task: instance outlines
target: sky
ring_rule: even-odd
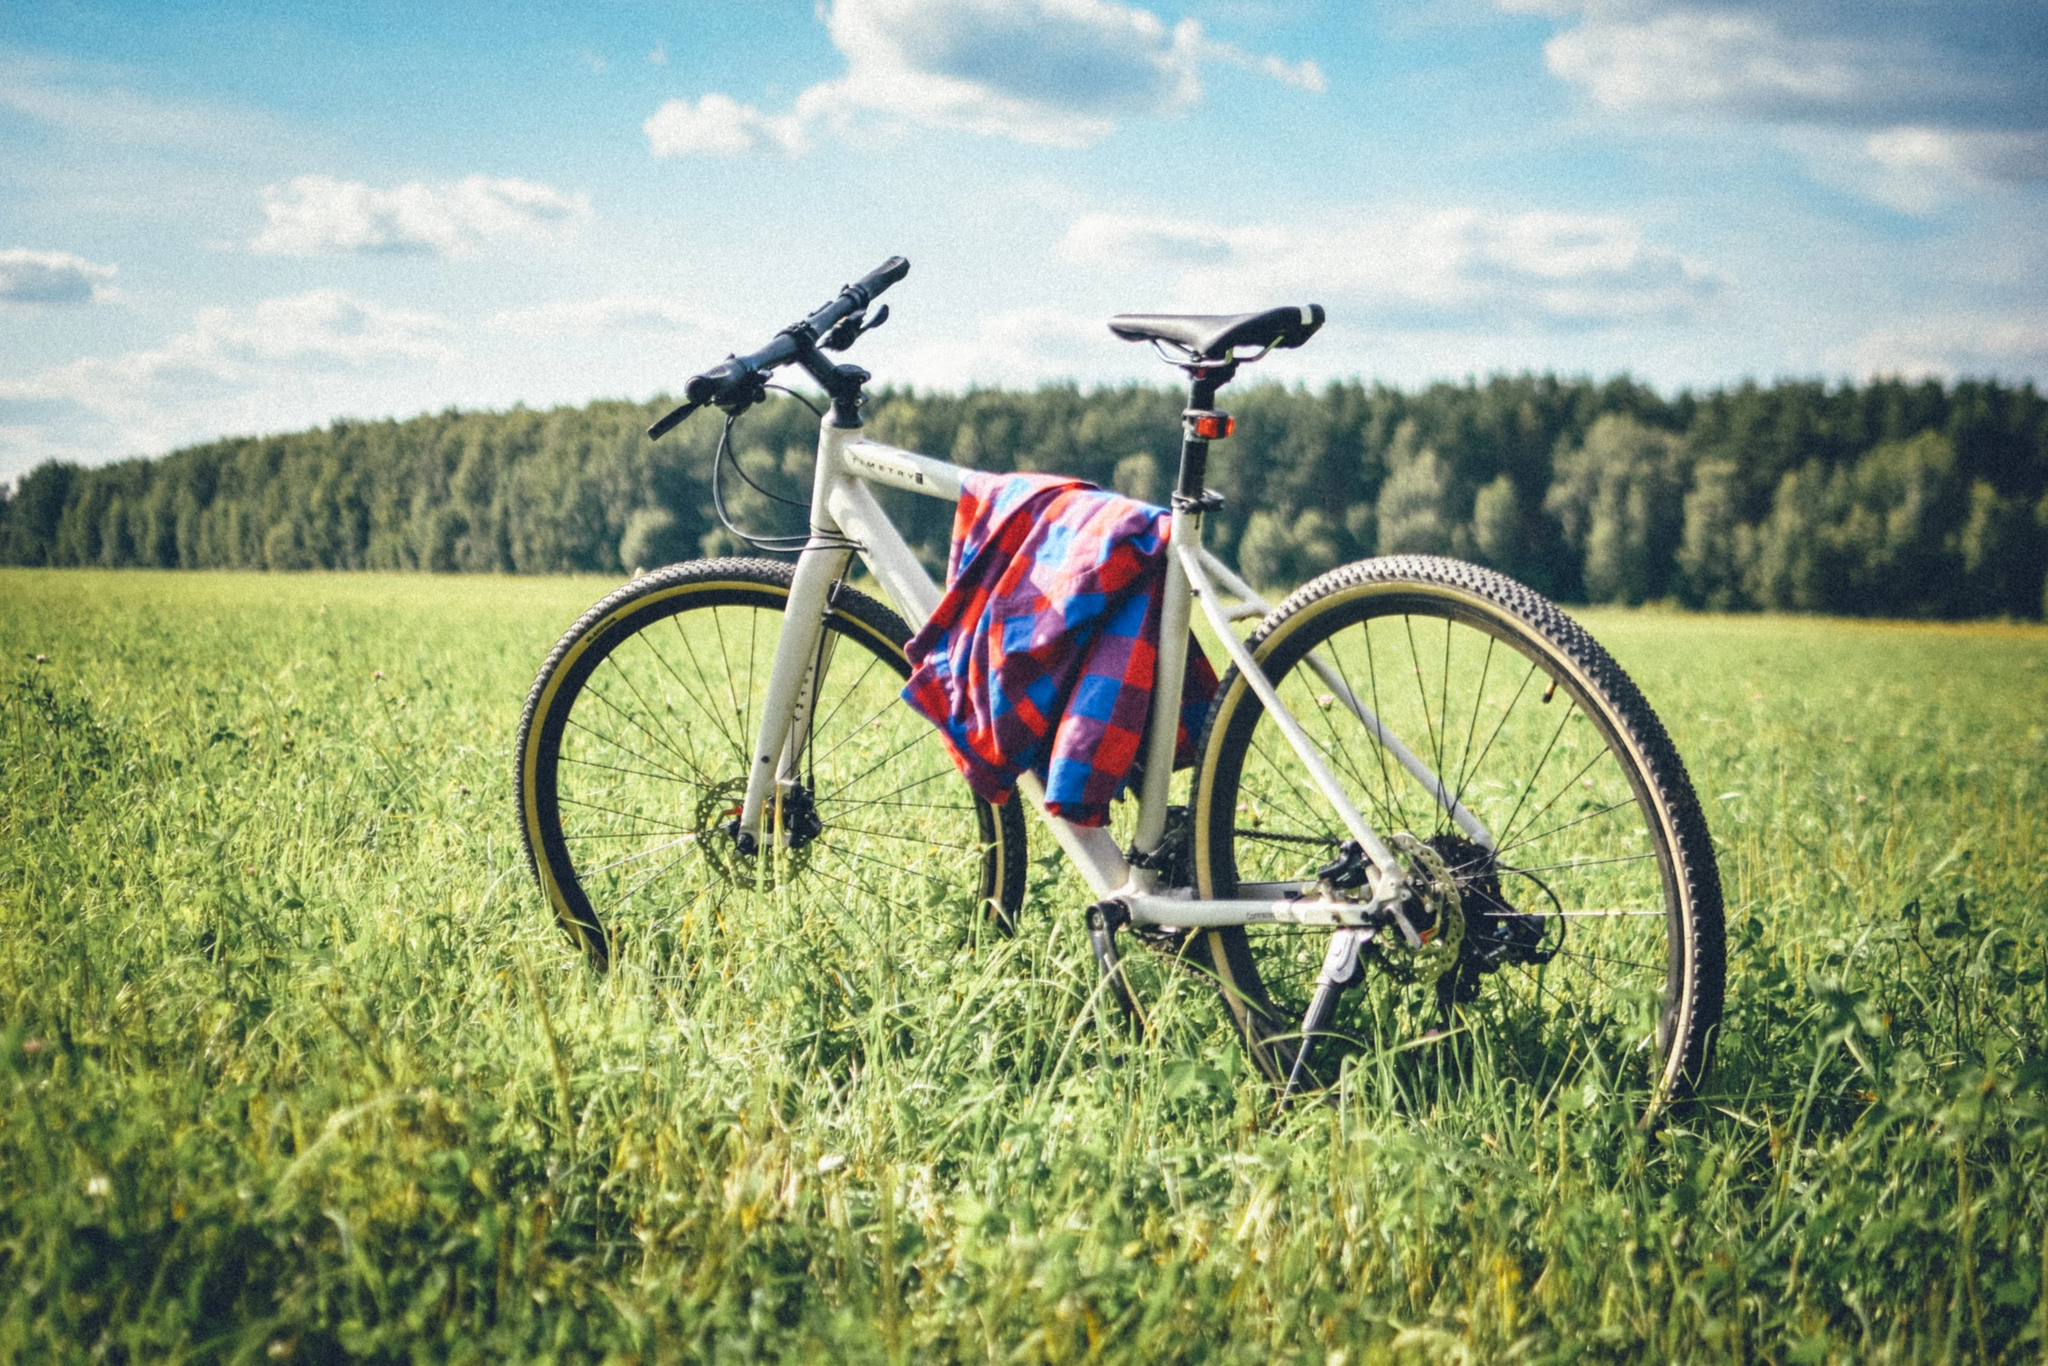
[[[1634,376],[1668,392],[1784,377],[1965,376],[2048,383],[2048,5],[2038,0],[1730,0],[1144,0],[851,0],[507,5],[496,0],[355,0],[341,5],[40,0],[0,7],[0,481],[54,458],[93,464],[215,438],[438,410],[650,398],[735,350],[748,351],[892,254],[911,260],[888,322],[851,353],[881,381],[927,388],[1173,379],[1148,350],[1114,340],[1103,320],[1126,311],[1222,312],[1319,301],[1331,320],[1307,348],[1268,357],[1259,377],[1313,385],[1352,376],[1406,387],[1508,371]]]

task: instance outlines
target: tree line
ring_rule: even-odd
[[[1351,381],[1318,390],[1253,385],[1230,394],[1238,435],[1212,448],[1210,479],[1227,501],[1210,522],[1212,546],[1261,587],[1289,586],[1345,560],[1404,551],[1451,554],[1494,566],[1561,600],[1920,617],[2041,617],[2048,581],[2048,403],[2032,387],[1979,381],[1749,384],[1668,399],[1638,383],[1522,375],[1405,391]],[[97,468],[45,463],[0,493],[0,564],[612,574],[745,547],[717,518],[711,496],[718,415],[703,414],[657,444],[643,434],[670,399],[538,411],[446,412],[399,421],[340,421],[322,430],[219,441]],[[1162,500],[1176,469],[1181,394],[1164,388],[1048,386],[1032,392],[878,390],[867,415],[875,438],[987,469],[1069,472],[1147,499]],[[735,523],[755,535],[800,531],[808,488],[816,419],[803,404],[781,397],[743,416],[730,435],[745,481],[725,468],[719,487]],[[888,493],[892,514],[930,564],[943,566],[952,509],[935,501]]]

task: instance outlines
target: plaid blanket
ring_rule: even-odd
[[[941,730],[957,765],[980,797],[1001,804],[1027,769],[1043,777],[1050,812],[1082,825],[1103,825],[1141,755],[1154,681],[1170,520],[1168,511],[1057,476],[972,474],[965,482],[954,525],[946,592],[930,621],[905,648],[914,669],[902,696]],[[1216,674],[1191,637],[1175,764],[1193,762],[1193,739],[1217,687]]]

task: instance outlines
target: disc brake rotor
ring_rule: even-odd
[[[808,790],[800,786],[784,790],[780,813],[772,805],[764,815],[771,827],[779,814],[783,838],[765,840],[767,857],[743,853],[734,837],[734,827],[741,812],[747,786],[745,778],[734,778],[704,789],[695,805],[691,827],[697,847],[723,882],[740,888],[772,888],[795,880],[808,866],[813,842],[823,828]]]
[[[1389,844],[1410,860],[1407,895],[1402,908],[1424,942],[1417,946],[1410,945],[1395,925],[1377,933],[1372,946],[1386,971],[1398,981],[1431,984],[1456,964],[1465,936],[1465,922],[1458,887],[1442,856],[1431,846],[1403,831],[1392,835]]]

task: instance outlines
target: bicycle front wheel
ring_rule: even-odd
[[[1647,1092],[1652,1106],[1690,1092],[1704,1070],[1723,995],[1722,909],[1718,876],[1704,820],[1682,763],[1643,695],[1600,645],[1552,603],[1506,576],[1455,560],[1404,555],[1341,566],[1301,588],[1264,620],[1248,644],[1360,814],[1385,838],[1407,834],[1438,857],[1457,887],[1464,941],[1451,968],[1432,978],[1386,932],[1311,1053],[1313,1080],[1333,1081],[1347,1057],[1404,1049],[1456,1020],[1485,1032],[1498,1065],[1538,1079],[1601,1058],[1609,1076]],[[1195,805],[1195,868],[1200,895],[1217,898],[1313,886],[1339,856],[1349,835],[1256,695],[1233,669],[1213,706]],[[1208,932],[1186,949],[1208,970],[1259,1068],[1278,1082],[1289,1076],[1330,931],[1254,925]],[[1414,766],[1376,738],[1384,732],[1404,743]]]
[[[631,582],[598,603],[562,637],[535,679],[520,727],[515,773],[521,830],[534,874],[558,919],[595,965],[606,967],[619,938],[652,938],[708,923],[736,933],[743,905],[816,909],[839,938],[959,931],[980,920],[1008,930],[1024,897],[1025,837],[1020,803],[994,808],[968,790],[933,727],[900,702],[909,629],[887,606],[841,585],[830,603],[816,666],[816,696],[798,784],[783,791],[775,817],[787,837],[759,855],[744,853],[733,836],[794,569],[786,562],[726,558],[674,565]],[[770,918],[757,927],[767,936],[788,931]]]

